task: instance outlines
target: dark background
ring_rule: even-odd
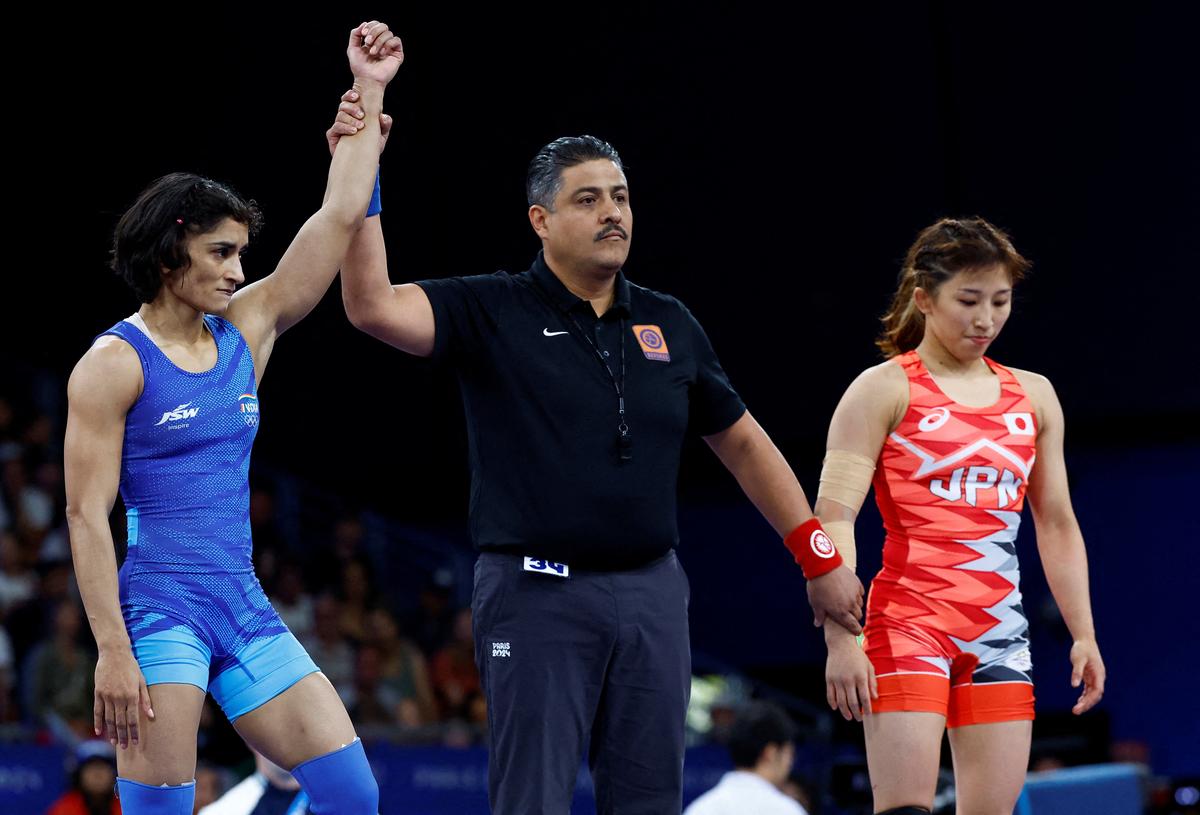
[[[322,135],[349,80],[343,48],[358,13],[383,15],[405,39],[406,61],[385,102],[398,122],[382,163],[384,219],[393,281],[526,268],[538,246],[525,217],[524,165],[542,143],[586,131],[613,142],[625,159],[637,221],[627,274],[635,282],[679,296],[702,321],[735,385],[814,495],[828,417],[849,380],[879,359],[872,343],[905,250],[918,230],[939,216],[980,214],[1006,229],[1035,267],[991,356],[1050,376],[1064,405],[1076,505],[1091,549],[1097,622],[1115,684],[1144,681],[1114,712],[1117,734],[1149,739],[1165,766],[1200,772],[1200,758],[1166,735],[1176,714],[1140,712],[1149,699],[1188,699],[1196,665],[1193,602],[1199,533],[1192,513],[1200,454],[1200,393],[1193,354],[1199,306],[1200,148],[1194,8],[1183,2],[1100,8],[911,3],[782,11],[740,2],[703,14],[688,6],[502,7],[481,14],[462,5],[298,14],[208,6],[12,24],[11,122],[24,147],[10,151],[9,202],[17,217],[3,347],[5,379],[26,388],[35,378],[53,400],[93,336],[135,309],[136,302],[104,266],[114,220],[148,181],[170,170],[193,170],[231,183],[265,210],[268,226],[244,262],[250,280],[267,274],[301,223],[320,203],[328,157]],[[254,459],[411,524],[465,532],[467,483],[461,409],[453,377],[358,334],[344,319],[336,285],[312,316],[280,341],[261,389],[264,415]],[[800,577],[712,456],[697,443],[686,454],[681,490],[682,556],[693,572],[696,645],[748,669],[820,663],[820,640],[807,627]],[[1065,645],[1040,654],[1039,698],[1063,707],[1065,679]],[[1028,527],[1021,549],[1035,595],[1040,572]],[[879,557],[871,533],[859,528],[865,575]],[[1115,659],[1116,643],[1134,640],[1144,648]],[[724,558],[755,558],[740,574]]]

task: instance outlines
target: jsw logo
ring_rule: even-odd
[[[165,412],[160,421],[154,426],[158,426],[169,421],[175,421],[194,418],[199,413],[199,408],[188,408],[189,403],[184,403],[173,410]]]

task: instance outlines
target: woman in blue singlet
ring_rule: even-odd
[[[255,206],[221,184],[183,172],[165,176],[148,187],[121,219],[114,234],[113,265],[143,303],[137,312],[102,334],[78,363],[68,384],[69,408],[65,445],[68,519],[77,579],[99,649],[94,712],[96,732],[118,745],[118,788],[125,815],[192,813],[197,729],[206,692],[210,691],[244,739],[273,762],[292,771],[310,799],[309,811],[376,815],[378,791],[352,724],[335,691],[270,606],[252,571],[247,479],[250,450],[260,418],[257,389],[278,335],[307,315],[327,290],[366,211],[382,143],[381,112],[384,90],[403,59],[400,40],[381,22],[355,27],[347,50],[359,103],[369,112],[357,138],[346,139],[331,165],[325,203],[302,227],[272,274],[243,289],[240,255],[261,219]],[[119,488],[128,513],[128,553],[119,573],[107,520]]]

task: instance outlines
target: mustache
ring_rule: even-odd
[[[620,234],[623,239],[628,240],[628,233],[623,227],[614,224],[606,228],[597,234],[594,239],[596,241],[602,240],[609,235],[615,232]]]

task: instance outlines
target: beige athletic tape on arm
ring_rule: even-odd
[[[818,493],[818,501],[823,499],[835,502],[849,508],[857,515],[869,490],[876,466],[875,461],[863,455],[843,450],[829,450],[824,460]],[[856,548],[854,536],[854,522],[847,520],[822,520],[822,526],[833,540],[846,565],[853,571],[856,566]]]
[[[822,526],[833,541],[844,562],[845,566],[853,572],[856,568],[856,547],[854,535],[854,523],[846,520],[838,520],[834,521],[822,521]]]

